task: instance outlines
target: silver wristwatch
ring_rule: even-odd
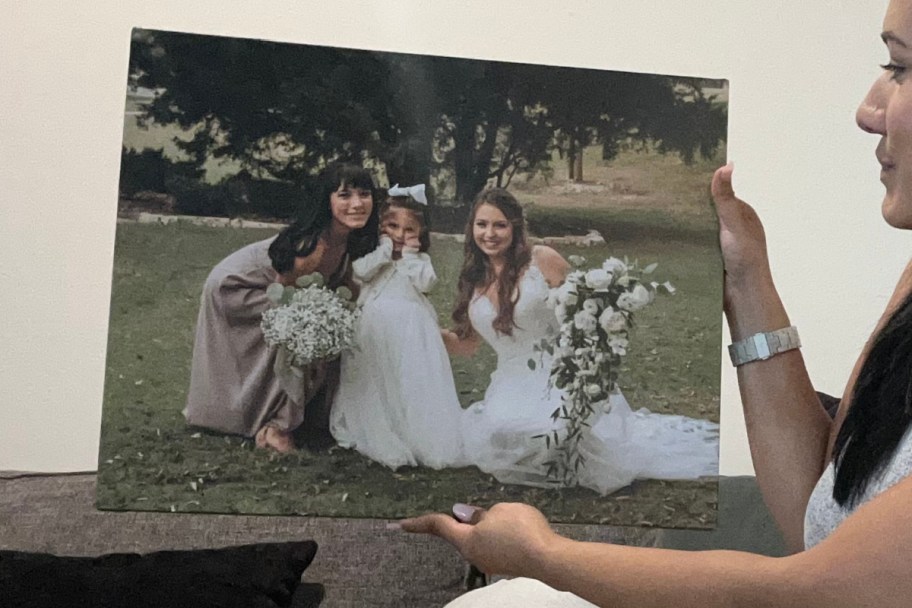
[[[753,361],[768,359],[774,355],[801,347],[801,343],[796,327],[792,326],[769,332],[761,332],[729,345],[728,349],[733,365],[737,367]]]

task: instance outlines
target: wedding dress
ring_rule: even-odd
[[[557,428],[549,416],[561,404],[563,392],[548,388],[551,358],[534,350],[533,346],[549,335],[556,335],[557,319],[546,301],[549,288],[540,270],[533,263],[521,278],[514,314],[515,326],[511,336],[496,333],[492,325],[498,311],[486,296],[477,296],[469,306],[469,316],[474,329],[497,353],[497,363],[483,400],[470,406],[464,415],[463,434],[467,457],[483,471],[506,483],[545,487],[555,487],[548,477],[545,462],[555,458],[553,443],[548,449],[543,438],[532,438]],[[632,410],[623,395],[617,390],[594,414],[580,442],[580,452],[587,462],[578,477],[581,484],[605,495],[629,484],[635,479],[691,479],[718,474],[718,425],[712,422],[683,416],[651,413],[646,409]],[[530,369],[529,359],[537,361],[536,369]]]
[[[392,260],[392,242],[384,237],[378,249],[353,263],[354,276],[361,286],[359,300],[362,310],[355,337],[355,347],[342,355],[340,384],[334,399],[330,416],[330,430],[340,446],[358,451],[374,461],[395,469],[402,466],[424,465],[435,469],[465,466],[459,422],[464,413],[459,403],[449,360],[440,332],[435,309],[425,295],[437,280],[430,258],[426,253],[404,252],[401,260]]]

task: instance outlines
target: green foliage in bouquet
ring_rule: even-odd
[[[672,294],[676,289],[669,283],[660,284],[646,280],[658,266],[654,263],[640,269],[637,261],[608,258],[598,267],[585,269],[586,259],[580,256],[570,256],[569,260],[574,268],[561,286],[551,290],[547,303],[554,309],[558,325],[557,333],[542,340],[535,348],[540,354],[539,360],[530,359],[528,363],[533,371],[539,365],[550,365],[549,387],[562,391],[562,404],[551,413],[553,428],[549,433],[534,436],[545,441],[547,449],[553,449],[554,458],[546,462],[548,476],[558,485],[577,486],[579,472],[586,464],[585,457],[580,453],[579,446],[585,431],[597,410],[607,408],[610,393],[616,390],[621,360],[627,353],[634,314],[652,303],[659,286]]]

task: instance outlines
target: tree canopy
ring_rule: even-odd
[[[657,75],[379,52],[135,29],[132,42],[130,72],[132,83],[157,91],[143,118],[195,129],[193,139],[178,144],[198,167],[209,157],[234,159],[253,177],[280,181],[305,188],[324,164],[336,160],[351,160],[384,167],[390,182],[435,184],[434,178],[451,180],[454,200],[465,203],[489,182],[506,186],[515,175],[549,171],[555,151],[567,161],[567,178],[582,181],[582,150],[599,144],[607,161],[625,144],[651,142],[663,152],[680,154],[685,162],[712,155],[725,140],[726,106],[705,95],[700,80]]]

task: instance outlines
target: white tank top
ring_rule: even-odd
[[[809,549],[824,539],[834,530],[852,513],[854,509],[845,509],[836,503],[832,496],[834,484],[834,466],[832,461],[823,473],[810,497],[806,511],[804,525],[804,539],[805,549]],[[857,506],[870,500],[900,481],[912,473],[912,428],[910,428],[902,438],[889,462],[880,475],[873,477]]]

